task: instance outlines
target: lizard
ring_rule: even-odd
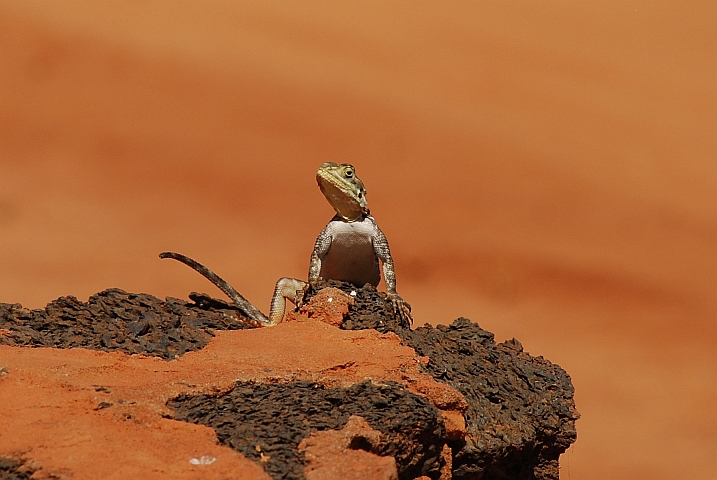
[[[367,283],[377,287],[381,278],[381,264],[386,287],[386,298],[392,303],[395,313],[412,325],[411,307],[396,291],[396,279],[393,261],[387,239],[369,212],[364,184],[356,175],[353,165],[326,162],[319,167],[316,177],[319,188],[336,213],[316,239],[310,260],[308,282],[293,278],[283,277],[277,281],[272,298],[269,316],[264,314],[247,300],[225,281],[205,266],[182,254],[171,252],[159,253],[160,258],[170,258],[180,261],[197,271],[225,293],[241,311],[247,314],[250,323],[255,326],[274,326],[281,322],[285,312],[287,299],[296,305],[300,304],[306,291],[321,279],[346,281],[360,287]]]

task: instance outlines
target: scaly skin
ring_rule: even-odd
[[[278,280],[273,294],[269,316],[264,315],[227,283],[207,268],[186,256],[170,252],[161,253],[160,258],[172,258],[186,264],[207,278],[231,298],[235,305],[245,313],[255,325],[274,326],[282,321],[286,307],[286,299],[296,304],[302,299],[306,290],[323,278],[350,282],[360,287],[367,283],[377,286],[381,277],[380,260],[386,285],[387,297],[392,303],[397,314],[409,322],[413,322],[410,305],[402,299],[396,291],[396,281],[393,261],[387,240],[368,210],[365,187],[357,176],[352,165],[326,162],[317,170],[316,180],[322,192],[337,213],[318,236],[311,257],[307,282],[292,278],[282,278]]]

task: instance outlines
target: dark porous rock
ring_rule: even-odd
[[[405,330],[397,332],[405,344],[414,348],[419,355],[430,357],[425,370],[437,380],[448,383],[464,395],[469,405],[465,418],[468,435],[465,442],[448,442],[453,450],[453,479],[514,480],[559,479],[559,457],[576,439],[575,421],[579,418],[573,398],[574,392],[570,377],[563,369],[541,357],[534,357],[524,352],[519,342],[514,339],[496,345],[492,334],[464,318],[459,318],[451,325],[434,327],[427,325],[413,331]]]
[[[245,318],[234,306],[203,294],[192,293],[190,297],[194,303],[172,298],[163,301],[151,295],[128,293],[118,289],[109,289],[89,297],[88,302],[82,302],[73,296],[61,297],[48,304],[45,309],[28,310],[17,304],[0,303],[0,344],[19,346],[70,348],[78,347],[99,350],[156,356],[169,360],[190,351],[201,349],[208,343],[214,329],[239,329],[251,327],[240,319]]]
[[[302,440],[319,431],[342,429],[352,415],[362,416],[372,428],[382,433],[380,443],[372,448],[367,443],[356,446],[381,456],[394,456],[401,479],[411,479],[424,475],[437,480],[442,465],[441,450],[444,443],[445,431],[442,419],[437,409],[424,398],[409,392],[395,383],[379,385],[366,381],[347,388],[328,388],[311,382],[298,382],[287,384],[259,384],[240,382],[230,391],[220,394],[182,395],[168,402],[168,406],[174,410],[176,419],[209,426],[214,429],[220,442],[255,460],[275,479],[302,479],[307,462],[298,447]]]
[[[23,462],[23,461],[5,457],[0,457],[0,480],[29,480],[36,470]]]

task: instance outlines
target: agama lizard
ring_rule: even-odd
[[[186,264],[204,276],[225,293],[250,319],[255,326],[274,326],[282,321],[286,308],[286,299],[296,304],[301,301],[307,289],[321,279],[346,281],[360,287],[367,283],[377,287],[381,277],[379,259],[382,264],[388,299],[392,302],[396,314],[412,323],[411,308],[396,291],[396,281],[393,261],[387,240],[367,208],[366,191],[362,181],[358,178],[352,165],[326,162],[317,170],[316,178],[321,191],[337,213],[318,236],[311,257],[308,278],[308,283],[298,279],[284,277],[277,281],[271,303],[270,312],[268,318],[225,281],[203,265],[186,256],[171,252],[160,253],[160,258],[172,258]]]

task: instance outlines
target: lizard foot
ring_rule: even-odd
[[[316,293],[317,288],[315,283],[308,282],[304,283],[302,288],[296,290],[296,300],[294,303],[297,309],[303,307],[307,303],[306,300],[307,296],[311,293]]]
[[[393,304],[394,314],[398,316],[402,322],[410,327],[413,323],[413,318],[411,314],[411,306],[396,293],[387,293],[387,299]]]

